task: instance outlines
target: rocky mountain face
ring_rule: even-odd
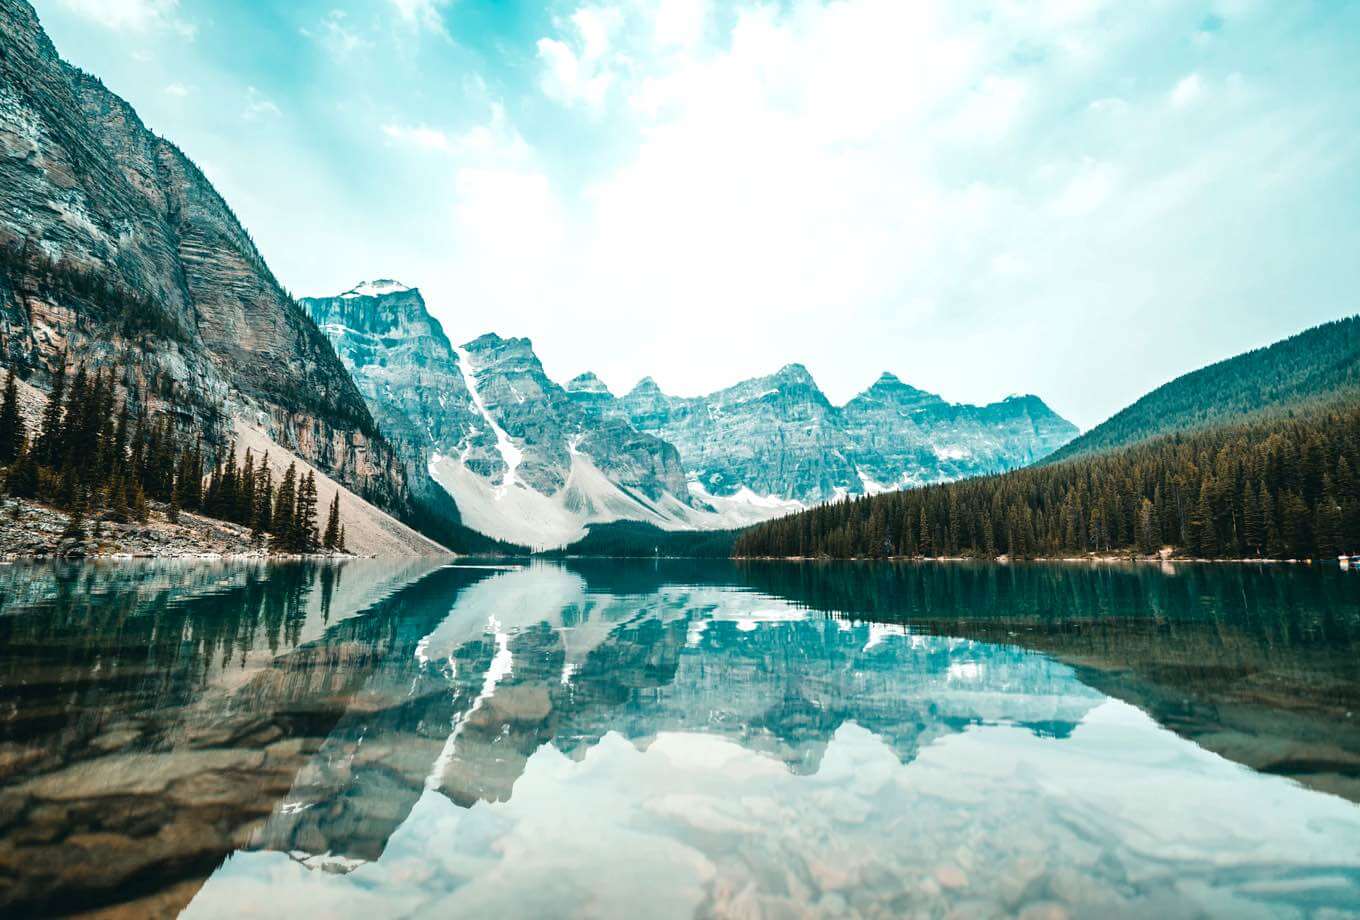
[[[1035,397],[1014,397],[989,406],[954,405],[886,374],[845,406],[832,405],[804,366],[795,364],[704,397],[669,397],[649,378],[619,398],[594,374],[584,373],[562,386],[548,378],[528,339],[487,335],[453,346],[417,291],[391,281],[368,282],[341,296],[301,301],[349,368],[375,417],[398,445],[414,489],[426,473],[451,496],[464,523],[486,535],[532,547],[556,547],[581,537],[587,524],[621,520],[643,521],[669,530],[740,527],[835,498],[1011,469],[1038,460],[1077,433]]]
[[[683,465],[673,445],[636,429],[625,417],[601,413],[575,381],[569,390],[548,379],[528,339],[486,335],[454,347],[416,290],[391,282],[370,282],[337,297],[305,299],[301,302],[332,343],[376,417],[406,463],[413,490],[436,485],[453,498],[460,521],[481,533],[517,544],[538,547],[562,545],[582,536],[586,524],[620,519],[643,520],[671,528],[700,526],[692,517],[703,514],[690,497]],[[600,384],[600,396],[613,400]]]
[[[276,441],[383,505],[394,508],[405,500],[404,475],[357,389],[326,339],[276,281],[249,236],[208,180],[177,147],[147,130],[133,109],[96,79],[62,62],[26,0],[0,0],[0,270],[0,362],[43,388],[61,360],[117,368],[125,385],[139,385],[156,402],[173,405],[221,442],[230,437],[233,417],[263,425]]]
[[[684,460],[693,487],[710,503],[735,499],[747,502],[816,504],[843,495],[865,494],[1007,470],[1033,462],[1075,437],[1077,429],[1033,396],[1014,397],[986,406],[958,405],[908,385],[888,373],[841,408],[831,404],[802,365],[792,364],[769,376],[748,380],[705,397],[668,397],[649,377],[603,412],[621,413],[640,429],[674,443]]]
[[[484,459],[483,472],[490,474],[495,438],[481,425],[453,349],[440,324],[428,312],[419,291],[388,281],[367,283],[336,297],[302,299],[300,303],[330,341],[361,393],[372,414],[400,457],[409,487],[418,504],[437,517],[435,533],[455,549],[482,547],[466,546],[457,531],[459,514],[444,490],[431,479],[428,470],[434,454],[468,452]]]
[[[1034,396],[1013,396],[986,406],[956,405],[906,384],[890,373],[884,373],[872,386],[854,398],[840,411],[849,455],[866,493],[1003,471],[1030,464],[1052,452],[1078,434],[1078,429]]]
[[[805,367],[794,363],[769,376],[751,379],[705,397],[685,398],[666,396],[650,378],[643,379],[616,407],[642,429],[667,439],[679,449],[695,486],[712,496],[733,496],[739,493],[811,502],[824,501],[849,491],[855,478],[852,463],[841,449],[846,443],[838,411],[824,396]]]

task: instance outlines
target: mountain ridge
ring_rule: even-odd
[[[417,288],[389,282],[366,282],[335,298],[303,298],[302,304],[330,338],[370,405],[406,456],[410,482],[420,483],[420,467],[449,494],[466,523],[482,533],[543,549],[584,537],[592,526],[631,520],[666,530],[729,530],[844,495],[889,489],[903,480],[954,478],[976,468],[1007,468],[1041,455],[1074,430],[1035,397],[978,407],[952,404],[885,374],[855,399],[838,408],[826,397],[805,365],[795,362],[703,397],[670,397],[648,376],[620,398],[594,372],[581,373],[562,386],[549,378],[529,338],[485,332],[459,345],[451,344]],[[359,310],[395,312],[376,337],[347,316]],[[442,384],[426,388],[425,376],[437,372]],[[908,451],[892,446],[910,431]],[[407,399],[408,388],[424,388],[426,395]],[[407,360],[420,352],[424,363]]]
[[[1047,462],[1058,462],[1082,455],[1124,446],[1176,430],[1188,431],[1330,397],[1336,393],[1353,391],[1360,395],[1360,315],[1353,315],[1309,328],[1274,343],[1244,352],[1179,376],[1154,389],[1051,455]]]
[[[248,233],[200,169],[174,144],[148,130],[132,106],[94,77],[62,61],[29,2],[0,0],[0,191],[7,205],[0,217],[0,361],[29,382],[47,386],[59,368],[82,364],[114,370],[120,388],[144,394],[149,405],[189,418],[219,453],[231,442],[234,418],[263,426],[274,440],[384,508],[398,511],[407,500],[404,477],[362,397],[326,340],[277,281]]]

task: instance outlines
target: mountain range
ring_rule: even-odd
[[[638,520],[666,530],[723,529],[743,526],[833,499],[1011,469],[1042,458],[1078,433],[1035,396],[1013,397],[988,406],[956,405],[886,374],[844,406],[832,405],[804,366],[792,363],[771,375],[748,380],[704,397],[668,396],[648,377],[622,397],[613,395],[597,376],[586,372],[561,386],[548,377],[529,340],[488,334],[454,346],[416,289],[387,280],[364,283],[338,296],[302,299],[301,304],[331,341],[381,426],[397,446],[413,485],[424,472],[451,496],[465,525],[492,537],[541,549],[579,540],[591,524]]]

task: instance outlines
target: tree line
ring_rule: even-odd
[[[1166,546],[1194,558],[1327,558],[1360,549],[1360,406],[1348,401],[1253,422],[1155,438],[1118,450],[991,476],[834,503],[754,527],[737,538],[733,553],[737,557],[994,557],[1004,554],[1017,558],[1113,554],[1153,554]]]
[[[184,511],[249,527],[255,540],[278,552],[309,553],[321,550],[346,551],[337,489],[323,530],[317,526],[317,492],[314,472],[300,473],[292,462],[275,487],[267,453],[256,462],[249,448],[238,465],[234,443],[208,470],[202,434],[178,419],[188,414],[171,410],[153,414],[136,387],[123,388],[122,399],[113,372],[101,369],[90,373],[82,364],[69,379],[64,360],[54,375],[51,392],[35,430],[30,432],[19,406],[17,380],[11,370],[0,398],[0,467],[5,492],[14,497],[42,502],[71,512],[67,535],[83,539],[90,515],[121,522],[149,520],[149,502],[163,503],[169,520],[176,523]]]

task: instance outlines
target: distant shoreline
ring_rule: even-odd
[[[1003,565],[1040,562],[1049,563],[1130,563],[1163,564],[1191,563],[1200,564],[1252,564],[1297,565],[1332,564],[1335,560],[1254,558],[1216,558],[1110,555],[1094,556],[1050,556],[1011,558],[1003,557],[990,558],[962,556],[930,557],[913,556],[865,557],[791,556],[748,556],[730,557],[735,561],[832,562],[927,562],[938,563],[961,562],[979,562]]]

